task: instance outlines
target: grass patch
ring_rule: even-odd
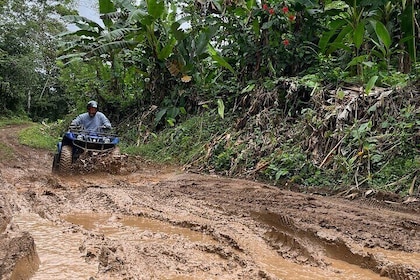
[[[46,127],[39,124],[34,125],[24,129],[19,133],[18,137],[21,144],[36,148],[45,149],[53,151],[55,148],[58,141],[56,137],[51,136],[50,129]]]
[[[25,118],[0,118],[0,128],[3,127],[10,125],[17,125],[28,124],[32,123],[29,119]]]

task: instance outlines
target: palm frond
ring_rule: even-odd
[[[78,58],[82,59],[86,54],[86,53],[81,52],[79,53],[75,53],[63,55],[58,57],[57,60],[63,60],[63,61],[71,59]]]
[[[130,48],[136,45],[136,43],[132,41],[117,41],[115,42],[111,42],[98,46],[90,51],[90,52],[86,55],[90,57],[92,56],[96,56],[109,53],[114,50],[121,50],[125,48]]]
[[[117,40],[121,40],[125,35],[130,33],[131,32],[135,30],[131,28],[121,28],[119,29],[113,30],[103,35],[103,38],[108,42],[116,41]]]
[[[103,27],[97,23],[85,17],[76,15],[66,15],[68,16],[63,16],[63,19],[70,23],[77,25],[80,28],[84,30],[93,30],[97,29],[99,33],[100,32],[103,30]]]

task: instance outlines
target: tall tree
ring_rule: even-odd
[[[2,62],[0,66],[0,99],[3,107],[2,113],[25,113],[39,115],[39,110],[45,111],[45,102],[40,106],[36,105],[48,94],[56,94],[59,90],[59,85],[57,84],[55,62],[57,41],[55,35],[66,28],[64,22],[60,20],[60,15],[74,13],[69,7],[71,0],[63,1],[34,0],[30,1],[16,0],[2,0],[0,7],[0,51],[2,58]]]

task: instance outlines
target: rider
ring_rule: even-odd
[[[96,101],[92,100],[87,103],[87,112],[79,115],[71,122],[71,126],[80,126],[84,129],[91,131],[97,131],[103,129],[110,129],[112,128],[111,124],[109,120],[103,113],[98,111],[98,104]]]

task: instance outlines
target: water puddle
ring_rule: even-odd
[[[81,226],[87,230],[96,231],[103,234],[108,237],[119,237],[123,236],[129,238],[135,238],[136,234],[127,234],[130,233],[138,233],[146,231],[155,232],[170,235],[178,235],[192,242],[209,243],[211,244],[216,242],[211,237],[205,234],[181,227],[174,226],[164,222],[144,217],[128,216],[115,216],[108,214],[76,213],[74,214],[66,215],[63,219],[74,224]]]
[[[83,240],[83,234],[70,232],[66,228],[58,226],[47,220],[42,218],[38,215],[29,213],[23,213],[13,218],[14,223],[18,225],[21,230],[30,232],[34,239],[37,252],[41,262],[38,270],[31,279],[34,280],[46,280],[44,279],[65,280],[69,279],[76,280],[85,280],[95,276],[98,269],[97,264],[90,264],[86,263],[78,249]]]

